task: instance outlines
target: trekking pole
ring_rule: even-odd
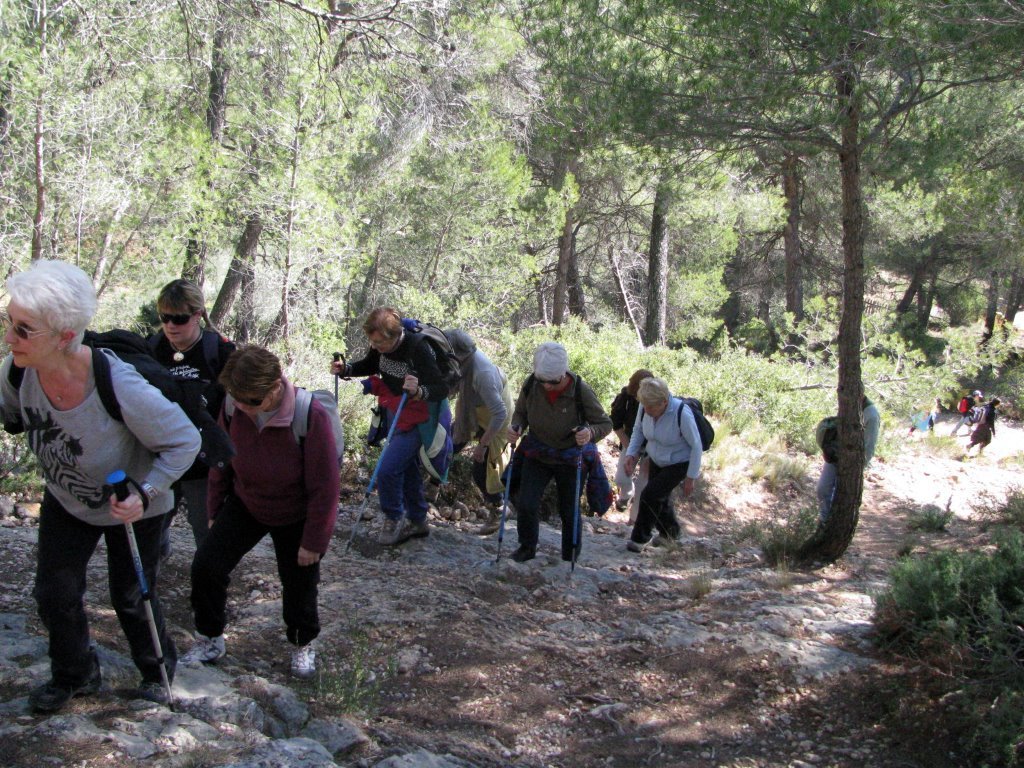
[[[504,488],[502,509],[498,533],[498,539],[497,554],[495,562],[496,566],[500,561],[509,501],[513,462],[515,450],[515,440],[510,445],[511,450],[507,472],[505,479],[505,488]]]
[[[376,483],[378,473],[383,455],[389,446],[400,416],[408,397],[408,392],[404,391],[388,431],[384,448],[375,466],[365,493],[363,501],[358,510],[356,516],[349,539],[343,554],[348,553],[354,540],[362,515],[365,510]]]
[[[156,654],[163,684],[168,696],[168,706],[173,712],[173,701],[171,691],[171,686],[167,672],[163,651],[151,603],[151,594],[144,572],[137,542],[132,523],[124,523],[133,563],[138,581],[150,632],[153,648]],[[121,470],[117,470],[107,475],[107,483],[113,486],[115,496],[120,501],[125,500],[129,494],[127,474]]]
[[[334,385],[334,396],[336,403],[338,400],[339,392],[339,388],[340,374],[335,374],[334,377],[335,378]],[[334,362],[344,361],[343,355],[339,352],[334,352],[332,356]]]
[[[583,447],[580,446],[577,453],[576,462],[576,469],[574,503],[573,523],[572,554],[569,578],[571,578],[575,568],[580,543],[581,525],[580,501],[582,466]]]

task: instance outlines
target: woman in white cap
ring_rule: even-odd
[[[568,357],[565,348],[556,342],[544,342],[535,350],[532,375],[528,377],[517,398],[509,430],[509,439],[514,442],[527,433],[519,451],[523,456],[519,476],[517,533],[519,545],[511,558],[519,563],[535,558],[539,535],[539,509],[544,490],[553,478],[556,482],[559,512],[562,524],[561,555],[564,561],[573,561],[574,517],[577,503],[576,468],[581,457],[600,467],[595,444],[611,431],[611,422],[592,389],[578,375],[568,371]],[[609,486],[603,510],[609,505],[611,495]],[[577,537],[577,555],[580,541]]]

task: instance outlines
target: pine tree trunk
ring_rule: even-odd
[[[237,298],[245,277],[250,271],[255,260],[255,255],[263,227],[263,222],[259,216],[254,215],[248,219],[243,232],[236,246],[234,254],[210,315],[211,323],[216,327],[223,327],[225,319],[229,316]]]
[[[863,491],[863,463],[862,388],[860,351],[861,329],[864,310],[864,224],[859,135],[860,117],[855,73],[847,67],[835,75],[837,93],[844,108],[839,155],[842,201],[842,242],[844,259],[843,302],[839,333],[838,396],[839,435],[840,444],[836,490],[829,518],[802,547],[798,558],[804,565],[816,562],[833,562],[844,554],[851,542],[857,527]]]
[[[648,257],[648,297],[644,337],[647,345],[663,344],[666,339],[669,235],[667,218],[671,201],[671,191],[668,183],[662,180],[657,187],[651,221],[651,228]]]
[[[1022,277],[1020,267],[1014,269],[1011,275],[1010,286],[1007,298],[1004,315],[1007,327],[1012,328],[1015,320],[1016,315],[1024,302],[1024,277]]]
[[[794,321],[799,322],[804,318],[802,275],[802,249],[800,239],[801,207],[799,165],[797,155],[788,155],[783,165],[783,190],[788,214],[784,231],[786,311],[793,316]]]
[[[574,210],[570,207],[566,210],[561,233],[558,239],[558,259],[552,307],[552,324],[556,326],[561,325],[565,319],[568,295],[569,274],[573,253]]]

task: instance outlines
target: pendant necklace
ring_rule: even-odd
[[[199,336],[186,348],[182,350],[176,348],[172,356],[172,360],[177,363],[181,362],[185,359],[185,355],[193,348],[195,347],[202,337],[202,332],[200,332]]]

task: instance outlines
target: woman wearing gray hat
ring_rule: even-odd
[[[506,451],[508,444],[507,433],[512,411],[511,391],[505,373],[480,351],[471,337],[462,330],[450,329],[445,331],[460,366],[460,380],[453,424],[454,453],[458,452],[475,438],[477,442],[472,452],[472,475],[489,511],[489,520],[477,531],[481,535],[488,535],[498,530],[504,486],[501,479],[509,458]]]
[[[595,444],[611,431],[611,422],[592,389],[576,374],[568,371],[568,358],[565,348],[556,342],[544,342],[535,350],[532,375],[528,377],[517,398],[509,430],[509,440],[515,442],[528,430],[519,451],[523,457],[519,477],[518,512],[517,529],[519,545],[511,557],[519,563],[535,558],[539,535],[539,509],[545,488],[553,478],[556,482],[559,512],[562,524],[561,555],[564,561],[573,561],[574,517],[578,498],[573,498],[576,492],[577,464],[582,458],[596,459],[597,471],[601,467]],[[610,504],[610,486],[605,507]],[[579,542],[577,538],[576,551],[578,555]]]

